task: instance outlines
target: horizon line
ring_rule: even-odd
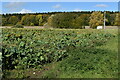
[[[120,11],[108,11],[106,10],[102,11],[96,10],[98,11],[95,10],[91,10],[93,11],[50,11],[46,12],[48,11],[44,12],[45,11],[41,12],[36,12],[24,13],[19,13],[15,12],[11,13],[0,13],[1,14],[40,14],[38,13],[42,14],[44,14],[47,13],[45,14],[50,13],[57,13],[61,12],[59,13],[64,12],[98,12],[96,11],[103,12],[120,12]]]

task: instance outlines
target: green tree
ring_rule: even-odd
[[[52,21],[53,21],[53,19],[54,15],[52,15],[48,18],[48,22],[43,26],[50,27],[52,27],[54,25]]]
[[[115,21],[116,14],[115,13],[110,15],[110,19],[107,21],[109,21],[111,26],[114,26],[115,24],[114,25]]]
[[[15,25],[18,21],[19,23],[19,21],[18,17],[14,16],[11,16],[8,20],[8,24],[10,24]]]
[[[30,23],[30,26],[34,26],[34,23]]]
[[[105,14],[106,20],[106,25],[111,25],[110,18],[110,12],[106,12],[106,16]]]
[[[88,20],[89,22],[89,14],[81,14],[80,16],[73,20],[73,27],[76,28],[81,28],[79,29],[85,28],[85,26],[89,25]]]
[[[2,26],[2,15],[0,15],[0,26]]]
[[[7,19],[6,18],[2,18],[2,26],[5,26],[7,23]]]
[[[30,23],[29,18],[29,14],[26,14],[26,15],[22,17],[21,21],[22,25],[29,25]]]
[[[22,17],[21,21],[22,25],[30,26],[34,26],[35,20],[35,15],[31,15],[27,14],[26,15]]]
[[[35,15],[30,15],[28,19],[29,19],[30,23],[29,25],[32,26],[34,26],[35,20]]]
[[[106,26],[114,26],[115,18],[116,14],[115,16],[115,13],[112,13],[108,11],[106,11]]]
[[[101,12],[97,11],[95,12],[94,12],[91,14],[89,24],[91,28],[97,28],[95,27],[99,26],[103,25],[103,14]]]
[[[116,26],[120,26],[120,13],[117,13],[116,16],[115,20],[115,24]]]
[[[48,20],[48,25],[51,26],[55,28],[73,28],[73,24],[72,26],[73,22],[72,24],[73,20],[79,15],[72,13],[57,13],[59,14],[55,14],[51,16]]]
[[[35,19],[36,19],[36,24],[40,26],[44,24],[42,24],[43,20],[43,16],[40,14],[38,15],[37,15]]]

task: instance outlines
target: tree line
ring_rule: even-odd
[[[100,25],[103,26],[104,14],[104,12],[98,11],[86,11],[82,12],[56,12],[42,13],[20,14],[4,14],[0,15],[2,16],[2,23],[0,23],[3,26],[13,26],[17,24],[20,24],[26,26],[44,26],[58,28],[81,28],[81,29],[85,27],[86,26],[90,26],[91,28],[95,28]],[[120,19],[120,15],[119,12],[114,12],[106,11],[106,25],[109,26],[116,26],[120,24],[119,17]]]

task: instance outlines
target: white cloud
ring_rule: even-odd
[[[108,5],[102,4],[99,4],[95,5],[95,7],[108,7]]]
[[[23,9],[18,13],[31,13],[32,11],[31,10]]]
[[[17,13],[32,13],[32,11],[31,10],[23,9]]]
[[[22,9],[22,6],[26,3],[22,2],[10,2],[8,3],[3,5],[3,10],[5,7],[8,11],[13,12],[17,11],[18,10]]]
[[[13,8],[20,7],[24,5],[24,2],[10,2],[6,4],[3,6],[6,8]]]
[[[9,12],[12,13],[22,13],[20,14],[27,13],[33,13],[31,10],[23,9],[21,11],[17,12]]]
[[[55,4],[57,5],[53,6],[54,9],[58,9],[62,7],[61,6],[60,4]]]
[[[83,11],[81,9],[77,8],[72,11],[77,11],[75,12],[79,11]]]

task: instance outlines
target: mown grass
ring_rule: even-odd
[[[109,40],[104,45],[95,47],[94,48],[90,48],[84,49],[82,50],[78,48],[74,49],[70,49],[68,53],[69,53],[69,56],[65,58],[61,61],[48,64],[43,67],[43,69],[32,69],[22,70],[16,71],[18,70],[7,71],[6,73],[6,77],[9,78],[117,78],[118,76],[118,41],[117,30],[104,30],[108,33],[110,33],[117,36]]]

